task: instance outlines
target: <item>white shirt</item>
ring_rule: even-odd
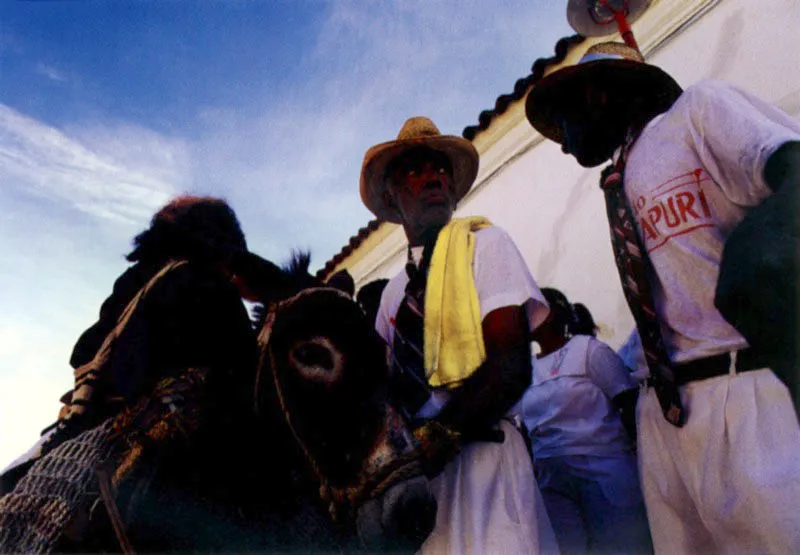
[[[704,81],[686,89],[669,111],[650,122],[630,151],[625,171],[625,191],[656,275],[651,281],[664,339],[670,358],[677,362],[692,360],[746,347],[746,341],[717,311],[713,303],[723,246],[732,229],[742,220],[749,208],[757,205],[771,193],[763,178],[766,161],[777,148],[789,141],[800,141],[800,123],[774,107],[751,95],[720,82]]]
[[[473,276],[480,307],[481,319],[494,310],[509,306],[524,306],[531,332],[543,322],[549,311],[549,306],[510,236],[498,226],[491,226],[475,231],[475,246],[473,262]],[[409,280],[405,269],[389,281],[383,292],[375,324],[376,330],[391,348],[393,342],[396,314],[405,295],[405,289]],[[430,399],[417,413],[416,418],[434,418],[448,402],[450,396],[447,388],[434,388]],[[414,247],[411,252],[416,264],[420,263],[423,247]]]
[[[475,247],[473,263],[473,275],[480,306],[481,319],[494,310],[510,306],[523,306],[526,310],[530,332],[543,322],[549,311],[548,305],[512,239],[504,230],[496,226],[491,226],[475,231]],[[392,344],[395,326],[394,319],[405,295],[405,288],[408,282],[408,276],[404,270],[389,281],[383,293],[375,324],[376,330],[388,344]],[[421,255],[422,247],[417,247],[411,250],[418,262]]]
[[[624,391],[635,388],[636,384],[622,361],[608,346],[591,336],[575,335],[560,349],[541,358],[534,358],[532,382],[520,401],[509,413],[520,416],[530,434],[534,458],[545,458],[568,455],[618,456],[631,452],[632,444],[621,422],[619,413],[611,399]]]

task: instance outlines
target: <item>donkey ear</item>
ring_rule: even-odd
[[[355,286],[353,278],[350,274],[347,269],[343,269],[330,277],[326,283],[330,287],[335,288],[347,294],[348,296],[353,297],[355,292]]]
[[[270,299],[281,298],[290,285],[290,277],[286,272],[273,263],[253,253],[247,252],[238,252],[233,257],[230,264],[230,268],[234,275],[234,283],[244,298],[251,301],[260,302]]]

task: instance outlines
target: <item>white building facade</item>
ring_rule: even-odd
[[[564,291],[572,301],[586,303],[600,326],[600,338],[616,348],[626,339],[634,325],[622,293],[611,250],[603,196],[598,186],[600,168],[584,169],[552,143],[535,132],[524,116],[524,98],[513,102],[472,139],[482,159],[476,183],[457,208],[456,216],[483,215],[510,232],[540,286],[552,286]],[[757,95],[800,119],[800,0],[656,0],[632,27],[645,60],[666,70],[684,87],[704,78],[722,79]],[[392,224],[372,222],[333,260],[326,265],[326,276],[344,267],[353,275],[357,288],[374,279],[394,276],[405,264],[406,242],[402,228]],[[584,41],[571,46],[563,62],[547,67],[546,73],[576,62],[593,42],[619,39],[617,35]]]

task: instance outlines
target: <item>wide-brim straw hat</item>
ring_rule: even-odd
[[[558,143],[563,143],[562,118],[583,101],[582,90],[590,84],[610,91],[625,98],[637,98],[644,104],[644,108],[652,113],[659,113],[667,110],[682,91],[677,82],[668,74],[656,66],[645,63],[640,51],[621,43],[605,42],[591,46],[577,64],[560,69],[544,77],[531,89],[526,100],[526,116],[532,126],[544,136]]]
[[[479,158],[477,151],[471,142],[461,137],[449,135],[442,135],[434,123],[427,117],[412,117],[406,121],[399,132],[396,140],[383,143],[371,147],[366,153],[363,161],[360,180],[360,193],[364,205],[379,218],[392,223],[401,223],[401,216],[390,201],[384,178],[386,167],[394,159],[407,150],[418,147],[427,147],[444,153],[450,160],[453,171],[453,179],[452,188],[457,201],[463,197],[473,184],[478,172]]]

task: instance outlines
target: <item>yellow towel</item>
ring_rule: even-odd
[[[471,375],[486,358],[482,332],[480,308],[472,271],[475,243],[474,231],[492,225],[485,217],[470,217],[452,220],[440,233],[433,251],[427,279],[424,314],[424,347],[426,376],[430,385],[454,387]]]

